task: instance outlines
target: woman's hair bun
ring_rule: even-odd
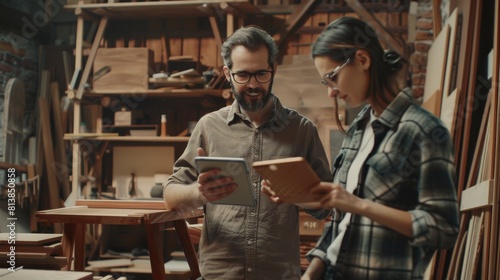
[[[385,50],[383,56],[383,61],[390,67],[392,71],[395,71],[399,69],[402,63],[402,56],[398,53],[392,50]]]

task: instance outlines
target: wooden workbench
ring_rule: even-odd
[[[165,279],[165,273],[162,242],[160,232],[165,229],[170,227],[174,227],[176,231],[192,273],[191,278],[195,279],[200,276],[199,268],[196,253],[189,237],[185,219],[202,216],[203,212],[199,209],[191,211],[181,212],[165,210],[158,210],[156,206],[152,206],[153,209],[134,209],[134,201],[123,201],[123,204],[116,200],[109,204],[111,208],[104,208],[106,204],[99,204],[99,208],[93,207],[96,203],[82,203],[81,200],[78,204],[88,204],[88,205],[54,209],[36,212],[37,220],[52,223],[64,223],[63,242],[63,255],[70,259],[73,255],[73,246],[74,248],[74,270],[83,272],[85,265],[85,224],[133,225],[144,225],[146,232],[153,280]],[[64,269],[69,269],[69,266]],[[160,201],[157,203],[164,203]]]

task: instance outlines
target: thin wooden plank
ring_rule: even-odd
[[[57,177],[60,184],[61,192],[64,199],[68,197],[71,191],[70,187],[69,176],[69,167],[67,163],[66,150],[65,148],[66,146],[63,139],[64,131],[62,124],[62,116],[58,83],[53,81],[50,85],[51,98],[52,104],[52,111],[54,131],[56,155],[57,161],[54,168],[57,172]]]
[[[425,82],[423,99],[424,105],[432,97],[434,101],[432,105],[425,108],[437,116],[440,116],[444,80],[447,67],[448,49],[450,33],[450,29],[449,25],[446,25],[431,45],[427,55],[427,64],[426,69],[427,69]]]
[[[463,195],[460,204],[460,211],[466,211],[486,207],[490,207],[493,202],[493,192],[494,180],[487,180],[482,182],[463,191]]]
[[[457,66],[460,46],[461,16],[456,8],[447,20],[445,25],[449,26],[450,30],[448,49],[446,64],[446,69],[442,91],[442,99],[441,114],[442,118],[446,123],[453,137],[455,137],[454,127],[457,116],[456,112],[457,108],[457,101],[456,83],[458,64]],[[475,72],[470,74],[475,76]],[[474,72],[474,68],[470,70]]]
[[[92,269],[92,271],[96,272],[104,273],[127,274],[139,273],[146,274],[150,274],[152,273],[151,269],[151,265],[149,259],[135,259],[131,261],[133,265],[128,267],[118,267],[108,268]],[[191,276],[191,272],[181,271],[175,271],[165,270],[165,274],[171,276],[175,279],[177,275],[181,279],[186,279]],[[88,266],[85,270],[90,270]]]
[[[439,115],[441,104],[441,91],[439,90],[435,92],[433,93],[435,94],[427,94],[427,96],[423,102],[421,106],[438,117]]]
[[[124,209],[149,209],[162,210],[166,210],[163,200],[94,200],[80,199],[76,201],[76,206],[86,206],[90,208],[103,208]]]
[[[38,101],[38,105],[40,112],[40,118],[42,134],[42,140],[44,153],[45,165],[46,174],[48,182],[47,190],[49,195],[49,208],[60,208],[60,202],[59,193],[56,175],[54,171],[54,167],[56,163],[54,159],[53,141],[51,133],[52,129],[50,124],[48,104],[47,99],[39,96]],[[55,232],[62,232],[62,227],[58,224],[54,225]]]
[[[433,23],[433,33],[435,38],[441,31],[442,27],[441,8],[441,0],[434,0],[432,1],[433,7],[432,11],[433,11],[432,15]]]
[[[461,37],[460,54],[458,64],[457,80],[462,82],[459,87],[469,89],[459,96],[459,102],[460,114],[464,116],[463,118],[458,118],[455,135],[461,135],[464,130],[463,141],[461,136],[454,138],[455,148],[455,153],[458,159],[459,168],[458,177],[459,177],[457,193],[459,202],[461,200],[462,192],[465,188],[473,185],[476,180],[479,168],[482,145],[485,138],[486,126],[488,123],[489,112],[487,112],[490,102],[486,103],[485,111],[483,118],[473,159],[472,164],[468,167],[467,160],[469,145],[469,133],[464,133],[470,131],[472,117],[467,112],[474,112],[466,108],[468,103],[472,105],[472,102],[465,102],[469,98],[473,98],[475,84],[471,81],[477,77],[470,74],[471,65],[476,65],[475,61],[471,60],[473,52],[477,52],[477,43],[473,39],[479,32],[476,27],[481,9],[479,9],[480,1],[460,1],[457,5],[461,12],[463,18],[462,33]],[[470,212],[464,212],[460,218],[460,225],[458,241],[454,248],[451,258],[448,272],[447,279],[456,279],[459,269],[462,266],[461,259],[465,245],[465,238],[468,234],[466,226],[470,217]],[[442,279],[445,275],[437,275],[437,279]]]
[[[35,164],[37,174],[43,174],[44,166],[44,154],[42,136],[43,132],[41,126],[41,122],[39,118],[37,128],[37,134],[36,132],[37,137],[36,166]],[[50,74],[50,70],[43,70],[40,77],[39,82],[40,86],[39,87],[39,96],[45,98],[49,96]],[[40,108],[37,107],[38,115],[40,114]]]
[[[37,233],[16,233],[15,238],[16,245],[26,246],[24,245],[37,246],[44,245],[56,242],[61,242],[62,234]],[[3,244],[8,244],[9,237],[9,233],[0,233],[0,244],[5,245]]]
[[[500,233],[500,225],[499,221],[500,217],[500,210],[499,206],[500,200],[500,176],[500,130],[498,126],[500,119],[498,115],[500,111],[499,89],[500,75],[500,22],[500,1],[496,0],[493,15],[494,13],[494,32],[493,47],[494,51],[493,56],[492,85],[494,116],[496,116],[496,121],[494,125],[492,134],[494,138],[492,140],[494,144],[494,153],[493,151],[494,166],[490,166],[493,170],[493,178],[495,178],[493,197],[492,215],[491,219],[493,223],[491,233],[492,238],[490,247],[489,258],[489,272],[490,279],[498,279],[500,276],[500,258],[498,255],[500,248],[499,231]]]
[[[24,269],[24,268],[15,272],[11,272],[6,269],[0,269],[0,278],[3,280],[15,280],[26,279],[49,280],[92,280],[94,275],[90,272],[59,271],[47,270]]]
[[[80,83],[77,90],[76,97],[77,99],[81,99],[84,91],[85,85],[88,81],[96,55],[100,43],[103,38],[105,29],[107,25],[108,19],[107,17],[103,17],[100,21],[99,26],[92,45],[82,76]]]
[[[60,243],[56,243],[48,245],[40,245],[36,246],[32,245],[20,245],[16,244],[15,248],[16,252],[21,252],[25,253],[30,252],[37,253],[41,253],[47,256],[52,255],[59,255],[62,251],[61,241]],[[0,251],[3,252],[9,252],[10,250],[10,246],[12,245],[1,245],[0,243]]]
[[[94,270],[103,268],[122,267],[128,267],[133,265],[131,259],[105,259],[107,260],[102,260],[88,261],[89,266],[84,269],[88,270]]]

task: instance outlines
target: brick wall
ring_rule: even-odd
[[[427,55],[429,49],[433,41],[434,33],[433,35],[432,0],[420,0],[418,7],[416,28],[414,46],[414,52],[410,58],[412,67],[411,71],[412,75],[412,88],[415,98],[420,101],[422,100],[424,89],[426,73]]]
[[[17,35],[11,32],[7,32],[0,30],[0,95],[3,98],[7,81],[11,78],[15,77],[20,78],[24,82],[26,101],[26,110],[25,115],[34,111],[37,91],[38,75],[38,48],[37,43],[31,40],[21,41],[16,41]]]
[[[7,149],[10,147],[4,147],[4,136],[2,124],[3,123],[4,103],[5,92],[7,83],[11,78],[18,78],[23,81],[25,90],[25,107],[23,123],[24,123],[24,138],[34,135],[36,120],[35,111],[38,86],[38,59],[39,39],[34,36],[37,34],[27,33],[28,29],[26,25],[36,23],[39,19],[33,17],[42,8],[43,2],[32,0],[21,1],[5,0],[0,0],[0,108],[0,148],[0,160],[3,155],[3,148]],[[22,155],[22,159],[27,159],[27,140],[26,143],[22,143],[26,148]],[[16,163],[24,163],[24,161]]]

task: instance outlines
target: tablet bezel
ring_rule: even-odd
[[[219,200],[210,202],[210,203],[215,204],[235,205],[244,206],[256,206],[255,191],[251,184],[249,168],[246,162],[243,158],[221,157],[203,157],[199,156],[195,158],[196,167],[199,173],[216,168],[222,170],[220,175],[227,176],[231,176],[238,186],[233,193]]]

